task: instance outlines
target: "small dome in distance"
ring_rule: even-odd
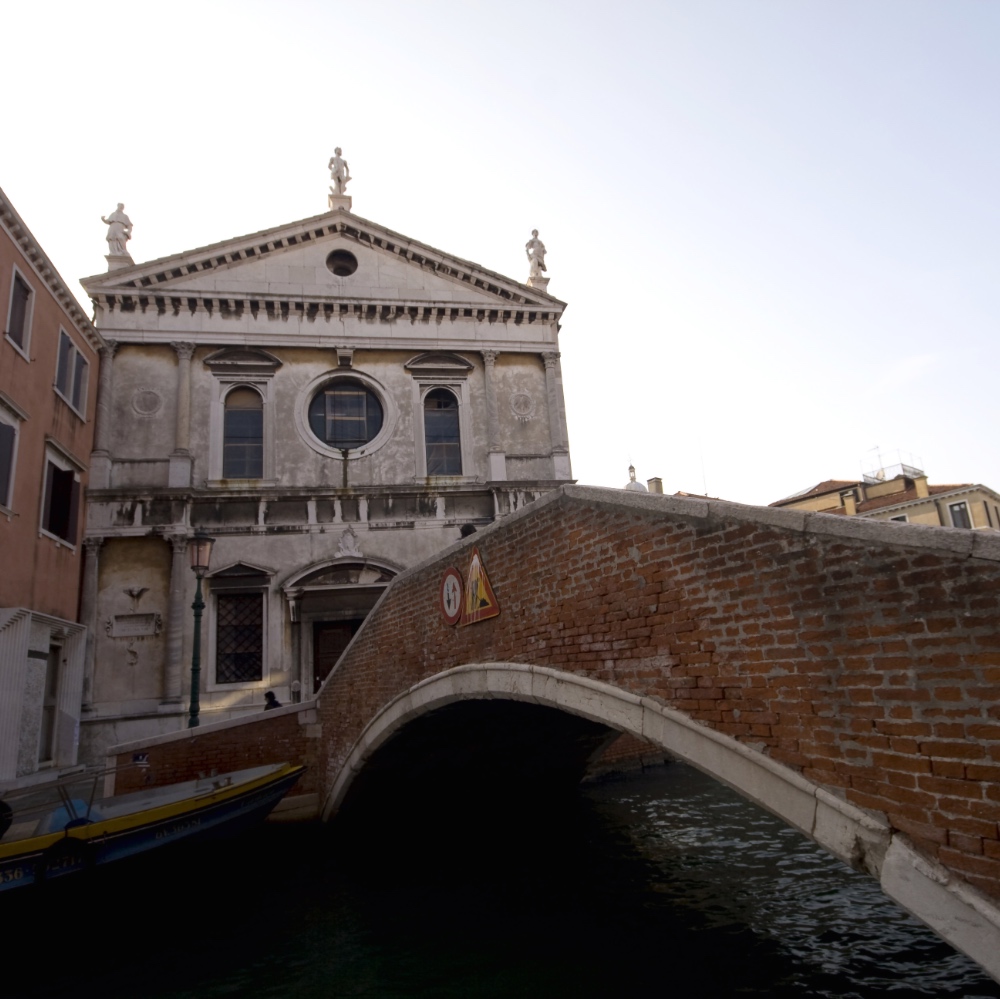
[[[634,466],[630,464],[629,469],[629,481],[623,488],[628,491],[647,492],[647,488],[636,480],[636,474]]]

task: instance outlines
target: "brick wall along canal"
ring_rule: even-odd
[[[2,996],[79,997],[362,996],[386,999],[535,996],[807,997],[1000,997],[1000,987],[883,897],[874,882],[854,873],[754,806],[683,764],[582,786],[572,797],[539,796],[513,815],[502,801],[487,815],[457,794],[448,814],[423,815],[387,807],[378,817],[379,828],[344,821],[338,828],[268,827],[238,841],[150,856],[73,881],[9,895],[2,900],[6,955]]]

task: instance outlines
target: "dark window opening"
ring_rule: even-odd
[[[217,599],[216,679],[219,684],[261,681],[263,674],[263,596],[259,593],[246,594],[218,594]]]
[[[376,395],[360,383],[350,379],[341,379],[331,383],[314,397],[309,408],[309,422],[311,430],[319,439],[336,448],[347,449],[359,447],[374,439],[382,428],[383,420],[383,408]]]
[[[15,274],[13,280],[12,296],[8,323],[7,334],[21,349],[25,347],[31,291],[30,287],[23,281],[19,275]]]
[[[73,470],[62,470],[50,461],[46,467],[46,476],[42,526],[45,531],[71,544],[76,544],[80,485]]]
[[[248,388],[239,388],[229,393],[225,402],[223,458],[223,477],[228,479],[259,478],[263,477],[263,405],[261,397],[256,391]]]
[[[458,404],[454,394],[444,389],[435,389],[428,393],[424,402],[424,419],[427,467],[427,476],[462,475],[462,467]]]
[[[82,415],[85,407],[89,365],[72,340],[64,331],[60,331],[60,336],[56,376],[56,388],[67,402]]]
[[[0,506],[11,506],[10,488],[13,476],[14,448],[16,437],[16,431],[14,427],[5,423],[0,423]]]
[[[949,505],[952,523],[953,527],[970,529],[972,525],[967,504],[964,502],[954,503]]]

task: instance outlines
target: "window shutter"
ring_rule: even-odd
[[[80,495],[81,489],[80,484],[73,472],[68,472],[70,479],[69,513],[65,540],[75,546],[77,541],[80,506]]]

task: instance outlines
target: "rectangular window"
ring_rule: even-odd
[[[962,528],[970,529],[972,525],[967,504],[964,502],[949,504],[949,510],[951,518],[952,526]]]
[[[27,344],[30,325],[32,298],[32,289],[22,277],[15,270],[13,278],[6,333],[9,338],[23,351],[27,351]]]
[[[216,606],[216,682],[220,684],[255,682],[263,678],[263,596],[260,592],[247,594],[218,594]]]
[[[263,474],[263,410],[259,409],[226,409],[224,418],[223,477],[229,479],[238,479],[261,478]]]
[[[0,506],[11,507],[11,489],[13,481],[14,468],[15,445],[17,433],[15,426],[4,422],[0,422]]]
[[[44,531],[72,545],[76,545],[79,514],[80,483],[74,469],[61,467],[50,459],[46,463],[46,467],[41,526]]]
[[[60,395],[82,416],[85,410],[87,384],[89,365],[70,337],[60,329],[60,337],[55,386]]]

